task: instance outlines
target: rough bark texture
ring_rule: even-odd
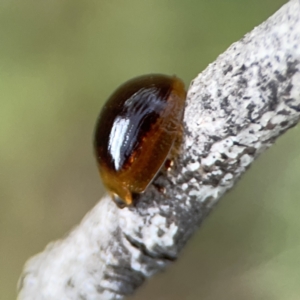
[[[277,13],[238,42],[233,45],[193,81],[189,89],[184,121],[184,138],[182,150],[171,171],[162,171],[153,184],[140,198],[136,207],[132,208],[119,209],[108,197],[104,197],[73,232],[64,239],[51,244],[42,252],[28,261],[19,284],[19,300],[120,299],[131,293],[148,277],[161,270],[176,259],[186,242],[223,194],[233,186],[244,171],[249,167],[256,157],[274,143],[275,139],[298,122],[300,113],[300,0],[293,0],[281,8]]]

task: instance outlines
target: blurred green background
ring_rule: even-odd
[[[230,45],[277,10],[286,1],[280,0],[240,0],[216,1],[201,0],[105,1],[63,0],[41,1],[29,0],[17,1],[13,0],[0,2],[0,74],[1,78],[0,125],[0,300],[15,299],[16,283],[26,259],[43,249],[51,240],[60,238],[74,226],[97,201],[103,192],[92,153],[93,127],[102,103],[118,85],[129,78],[146,73],[157,72],[176,74],[185,80],[186,84]],[[233,191],[226,196],[187,246],[178,262],[143,286],[132,299],[156,299],[160,300],[279,299],[291,300],[300,298],[300,232],[300,184],[300,154],[299,129],[296,127],[279,140],[274,147],[261,157]]]

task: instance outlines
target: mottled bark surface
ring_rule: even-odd
[[[194,79],[189,89],[184,121],[184,135],[182,148],[178,158],[170,171],[163,170],[154,183],[140,198],[136,207],[132,208],[119,209],[108,197],[104,197],[73,232],[64,239],[51,244],[41,253],[29,260],[25,267],[19,286],[19,300],[120,299],[131,293],[147,278],[164,268],[176,259],[189,238],[224,193],[230,189],[258,156],[274,143],[275,139],[298,122],[300,114],[300,0],[293,0],[288,3],[269,19],[232,46],[204,71]]]

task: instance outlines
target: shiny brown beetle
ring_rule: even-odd
[[[143,193],[164,164],[181,130],[186,94],[184,84],[178,77],[158,74],[151,74],[132,79],[122,85],[112,94],[103,107],[99,116],[96,126],[94,140],[94,148],[100,174],[104,184],[119,207],[133,205],[133,195]]]

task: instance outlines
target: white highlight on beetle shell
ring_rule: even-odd
[[[127,137],[126,133],[128,130],[130,124],[130,120],[119,117],[118,116],[114,122],[113,121],[113,126],[111,132],[109,136],[109,153],[112,155],[114,164],[116,170],[119,170],[121,167],[121,158],[120,154],[121,154],[120,150],[122,145],[126,143],[126,137]]]

